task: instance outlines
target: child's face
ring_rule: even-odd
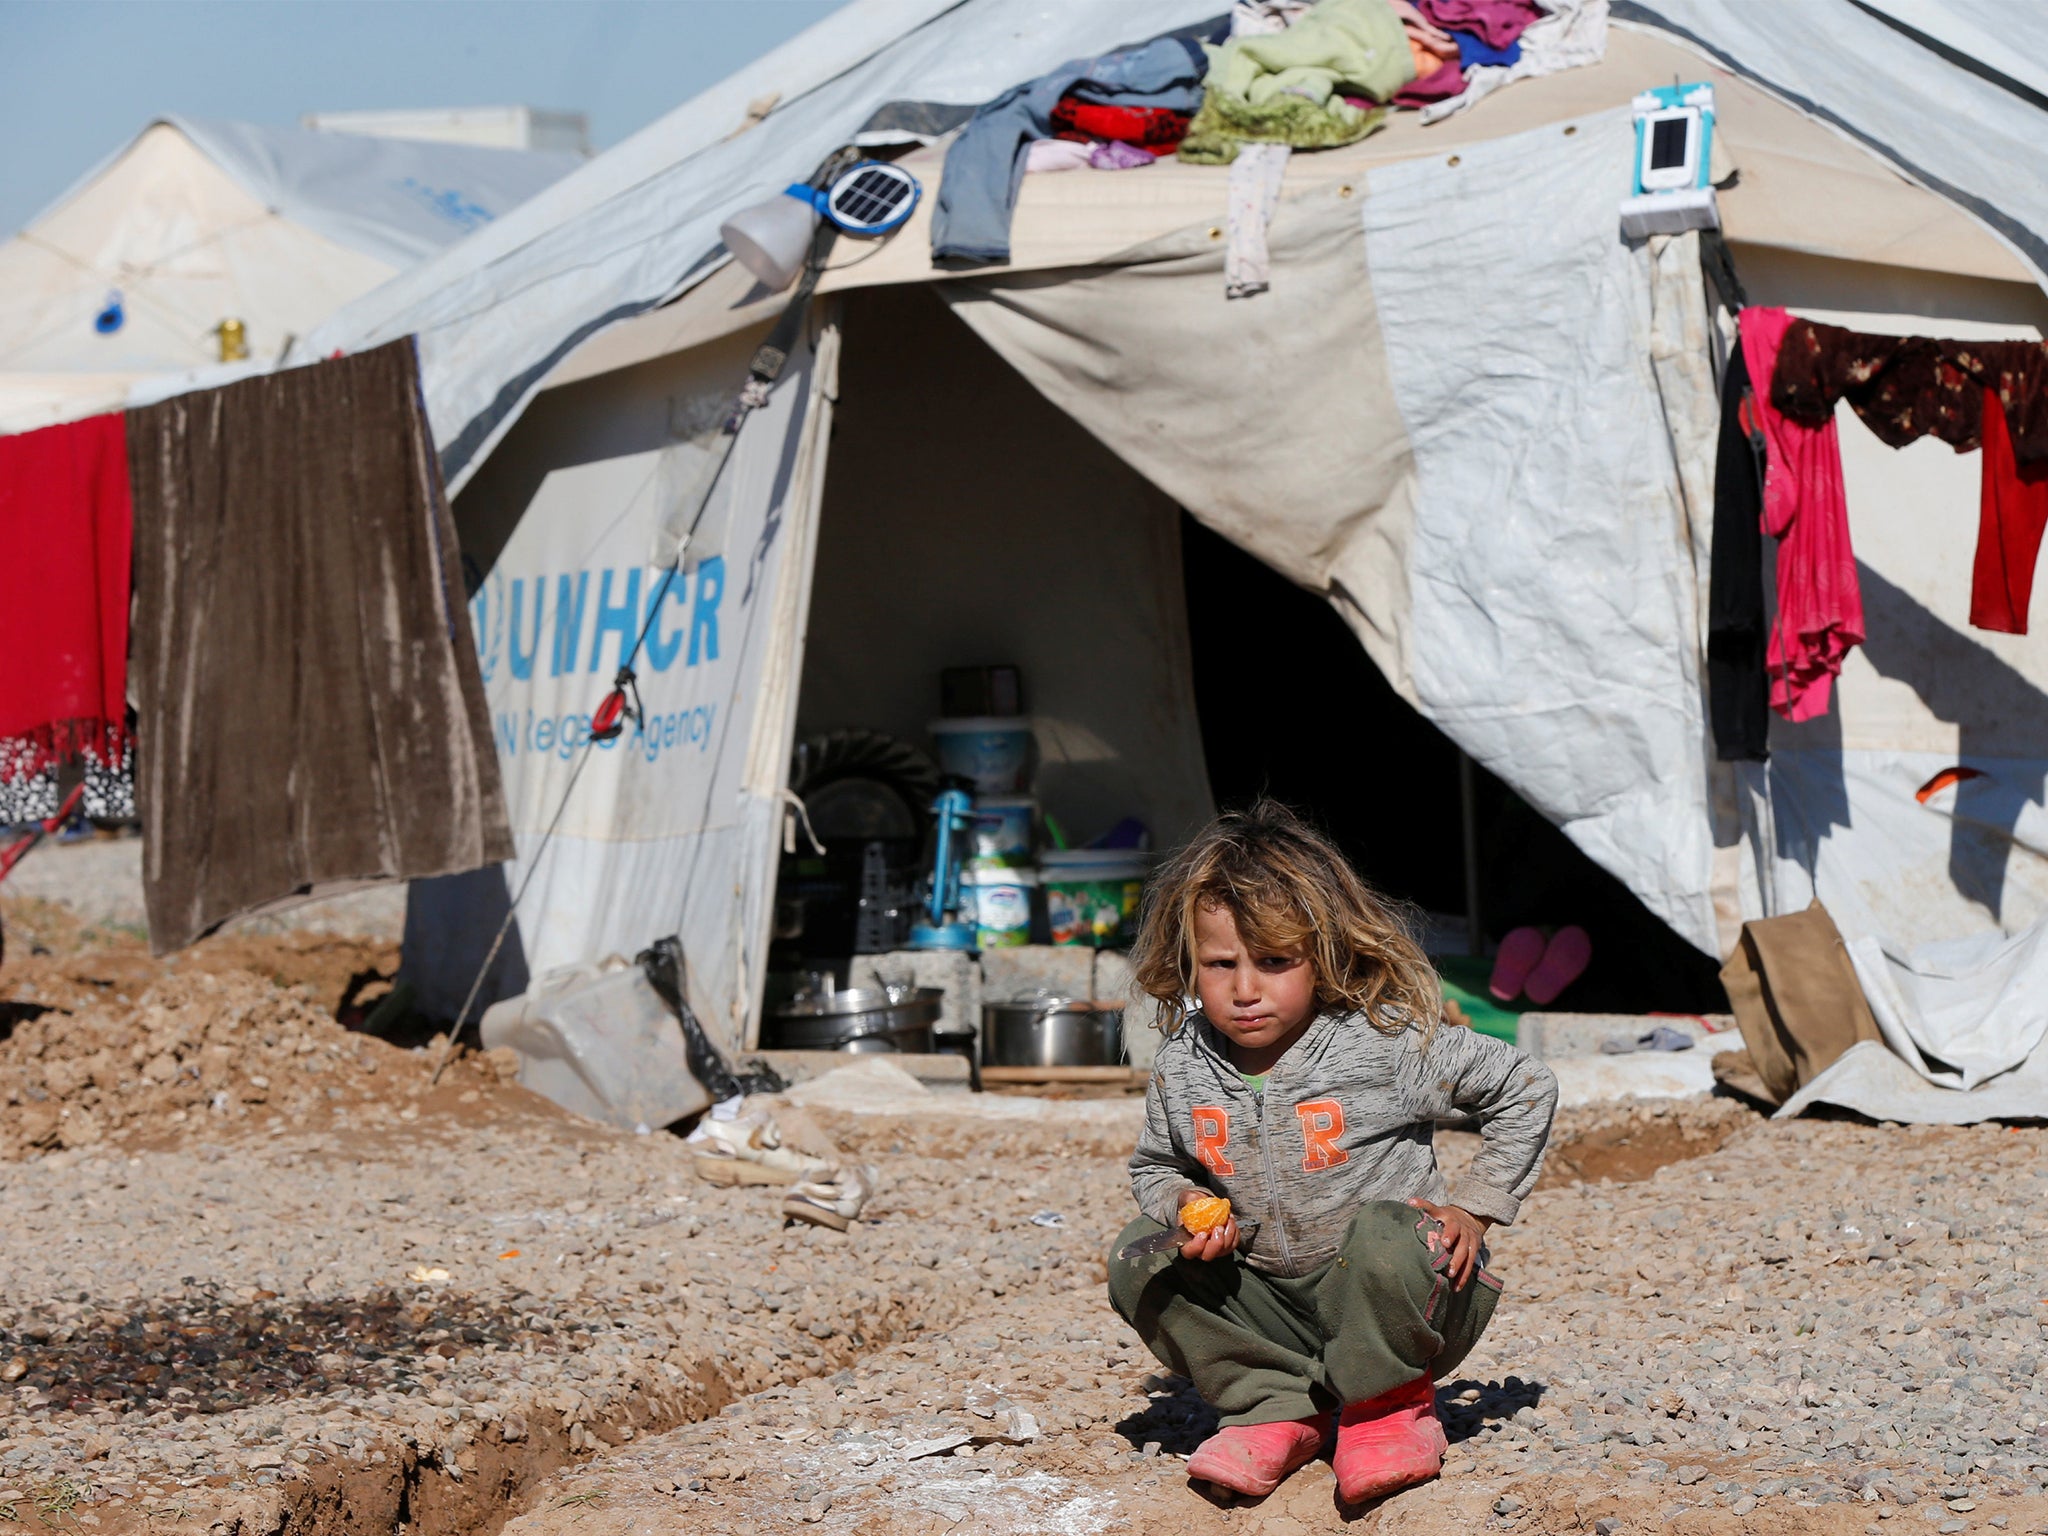
[[[1242,941],[1234,915],[1226,909],[1197,908],[1194,919],[1197,988],[1204,1016],[1232,1042],[1252,1050],[1287,1042],[1310,1021],[1315,1011],[1315,971],[1305,952],[1276,954],[1252,952]]]

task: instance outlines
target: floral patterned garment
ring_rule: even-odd
[[[2003,404],[2016,461],[2024,469],[2048,462],[2048,345],[2031,341],[1988,342],[1877,335],[1796,319],[1785,336],[1771,384],[1772,405],[1792,419],[1814,427],[1831,418],[1838,401],[1846,399],[1872,433],[1894,448],[1931,434],[1962,453],[1981,447],[1983,392],[1990,389]]]

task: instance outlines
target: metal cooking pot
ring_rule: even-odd
[[[1006,1003],[986,1003],[983,1007],[983,1065],[1048,1067],[1117,1065],[1123,1063],[1122,1005],[1055,997],[1026,998]]]
[[[834,1050],[852,1053],[930,1053],[933,1048],[933,1026],[939,1016],[944,993],[940,988],[893,989],[865,988],[813,994],[778,1006],[764,1018],[763,1048],[799,1050]]]

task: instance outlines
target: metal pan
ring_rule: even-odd
[[[762,1046],[772,1049],[843,1051],[853,1053],[929,1053],[933,1048],[933,1027],[939,1016],[944,993],[940,988],[896,989],[864,988],[819,994],[778,1006],[764,1018]]]
[[[1123,1061],[1122,1005],[1043,996],[983,1005],[983,1064],[989,1066],[1051,1067],[1116,1065]]]

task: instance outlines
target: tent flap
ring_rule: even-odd
[[[1652,366],[1652,253],[1619,239],[1613,167],[1627,165],[1635,130],[1625,109],[1481,144],[1452,159],[1412,162],[1373,173],[1364,213],[1368,258],[1400,414],[1408,426],[1417,468],[1417,533],[1410,571],[1416,702],[1425,714],[1625,883],[1681,936],[1717,955],[1692,539],[1678,474],[1673,435],[1692,417],[1665,412]]]
[[[1026,377],[1209,526],[1338,605],[1395,688],[1702,950],[1719,954],[1699,675],[1695,548],[1677,463],[1697,464],[1713,433],[1703,302],[1691,361],[1667,357],[1666,372],[1688,397],[1668,414],[1653,365],[1652,252],[1619,241],[1612,167],[1627,164],[1634,128],[1626,110],[1467,148],[1455,165],[1434,159],[1375,169],[1365,190],[1340,185],[1283,205],[1272,229],[1273,291],[1245,304],[1223,298],[1220,246],[1206,227],[1160,244],[1153,260],[1113,269],[956,282],[943,289],[960,314]],[[1535,228],[1514,213],[1532,202],[1548,216]]]
[[[531,462],[506,463],[484,509],[465,503],[461,516],[502,518],[511,530],[472,602],[472,618],[517,852],[503,878],[519,900],[513,954],[483,995],[485,1003],[556,967],[636,952],[659,937],[681,934],[690,1002],[709,1027],[737,1046],[758,999],[781,814],[780,779],[758,765],[787,758],[788,641],[793,599],[784,588],[807,573],[829,407],[821,388],[837,345],[830,331],[818,351],[801,346],[765,405],[748,418],[704,520],[722,531],[717,549],[671,581],[645,562],[675,477],[664,473],[673,430],[730,401],[731,371],[716,357],[667,381],[674,394],[630,401],[601,392],[580,402],[561,436],[542,434]],[[429,921],[407,927],[406,968],[426,1010],[454,1014],[482,956],[457,893],[428,893]],[[647,640],[636,661],[643,714],[619,738],[589,746],[590,716],[644,626]]]

